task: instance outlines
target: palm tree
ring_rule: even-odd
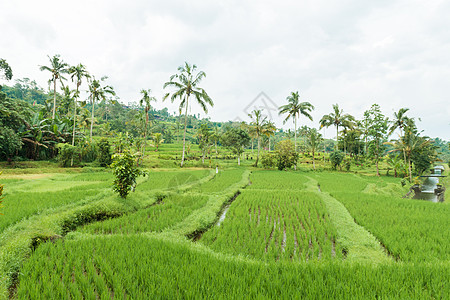
[[[314,170],[316,169],[315,166],[315,159],[314,161],[315,156],[315,152],[318,147],[323,140],[322,136],[318,130],[314,128],[311,128],[308,133],[307,136],[307,144],[310,150],[312,151],[313,165]]]
[[[156,102],[157,100],[154,96],[150,96],[151,92],[151,88],[147,90],[143,89],[141,91],[142,97],[139,102],[141,106],[145,104],[144,110],[145,114],[146,122],[145,120],[144,140],[144,146],[143,155],[144,157],[147,137],[149,119],[148,112],[150,111],[151,107],[151,103],[152,101]]]
[[[249,130],[250,136],[254,135],[257,140],[258,144],[258,145],[257,160],[256,158],[255,166],[257,167],[259,159],[261,142],[261,136],[265,134],[266,134],[267,130],[268,124],[267,116],[262,117],[261,110],[253,110],[251,114],[247,114],[252,120],[249,125]]]
[[[82,79],[85,78],[89,80],[90,76],[85,67],[85,66],[80,63],[76,66],[73,66],[69,68],[69,73],[72,81],[76,80],[76,91],[74,97],[74,118],[73,131],[72,146],[74,146],[75,142],[76,123],[77,101],[80,92],[79,89],[82,83]],[[73,159],[72,157],[71,166],[73,165]]]
[[[354,117],[348,114],[344,114],[342,109],[340,110],[338,104],[334,104],[333,107],[333,112],[327,115],[324,115],[320,121],[321,128],[322,127],[328,127],[333,125],[336,126],[336,151],[338,146],[339,126],[348,126],[349,128],[353,128],[353,125],[349,125],[355,121]]]
[[[402,131],[403,129],[406,125],[409,118],[406,116],[406,112],[409,111],[409,108],[400,108],[398,112],[394,112],[394,119],[390,128],[389,135],[391,135],[398,127],[400,130],[400,136],[402,136]]]
[[[187,119],[187,115],[189,103],[189,99],[191,95],[194,96],[198,103],[206,114],[208,112],[207,105],[213,106],[214,104],[212,100],[203,88],[198,87],[199,84],[206,75],[202,70],[196,73],[197,65],[191,65],[185,62],[185,65],[178,68],[179,74],[172,75],[169,82],[166,82],[163,87],[172,87],[176,89],[172,94],[170,98],[172,103],[178,98],[180,99],[179,109],[185,108],[184,124],[183,147],[181,167],[183,167],[185,153],[186,141]],[[164,96],[164,100],[170,96],[170,92]]]
[[[294,141],[295,147],[295,151],[297,151],[297,120],[300,115],[304,115],[312,121],[313,119],[310,113],[315,108],[312,104],[308,102],[299,102],[299,95],[298,91],[295,92],[291,92],[291,95],[287,97],[289,103],[280,107],[279,108],[279,114],[287,114],[287,118],[282,122],[285,123],[292,117],[294,121],[295,143]]]
[[[153,136],[153,140],[155,148],[156,147],[155,151],[157,152],[160,145],[160,144],[164,142],[164,139],[162,139],[162,134],[160,133],[156,133]]]
[[[271,151],[270,137],[275,135],[276,129],[275,123],[271,121],[268,121],[265,125],[263,129],[263,132],[265,136],[267,136],[269,144],[269,151]]]
[[[52,77],[49,81],[49,82],[53,82],[54,87],[53,89],[54,99],[52,117],[53,121],[55,119],[56,109],[56,83],[58,79],[63,87],[62,79],[66,79],[61,74],[68,73],[68,69],[69,65],[61,60],[60,59],[60,55],[54,55],[51,59],[49,55],[48,57],[51,64],[50,66],[40,66],[40,70],[43,71],[48,71],[52,73]]]
[[[102,100],[106,100],[106,94],[116,95],[112,87],[110,86],[103,86],[101,85],[101,81],[103,81],[108,78],[107,77],[103,77],[100,81],[96,80],[94,76],[92,82],[90,82],[89,87],[90,97],[92,105],[92,112],[90,128],[90,138],[92,141],[92,136],[94,120],[95,102],[101,99]]]

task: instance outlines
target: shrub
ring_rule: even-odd
[[[111,165],[115,179],[113,183],[113,190],[118,193],[122,198],[126,198],[129,192],[133,190],[133,192],[136,185],[136,178],[141,175],[145,176],[147,174],[142,171],[137,167],[135,165],[136,155],[132,155],[129,151],[130,150],[126,150],[122,153],[118,153],[113,155],[113,162]]]
[[[332,165],[332,168],[336,170],[336,169],[338,166],[341,167],[341,164],[344,158],[344,155],[342,151],[338,150],[330,154],[330,161]]]
[[[71,161],[73,157],[74,160],[74,164],[76,164],[79,162],[80,150],[78,147],[65,143],[58,143],[57,146],[58,151],[58,155],[57,158],[60,163],[62,167],[67,167],[71,165]]]
[[[276,146],[277,166],[279,170],[284,170],[290,168],[295,165],[296,165],[299,158],[299,157],[298,153],[296,153],[294,144],[292,141],[288,140],[284,140],[276,144]]]
[[[100,166],[105,167],[109,166],[110,165],[112,161],[111,154],[111,147],[107,139],[106,138],[102,138],[99,142],[98,144],[99,152],[98,160],[100,164]]]
[[[264,168],[270,168],[274,167],[277,163],[277,161],[276,156],[272,153],[263,153],[261,156],[261,163]]]

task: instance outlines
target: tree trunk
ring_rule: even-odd
[[[183,144],[183,149],[182,156],[181,167],[183,167],[183,165],[185,154],[185,141],[187,126],[187,120],[188,104],[188,100],[189,96],[187,96],[186,101],[185,117],[184,126]]]
[[[336,145],[335,149],[337,152],[338,148],[338,131],[339,133],[338,128],[340,126],[336,125],[337,132],[336,139]]]
[[[379,163],[378,165],[379,161],[379,144],[377,141],[377,147],[376,162],[376,166],[377,174],[378,178],[380,176],[379,171]]]
[[[258,145],[257,158],[255,164],[256,168],[257,167],[259,159],[260,149],[260,138],[258,135]]]
[[[53,121],[55,119],[56,109],[56,77],[54,77],[54,99],[53,108],[52,117]]]
[[[315,164],[314,155],[315,157],[315,152],[316,151],[312,150],[312,154],[313,164],[313,169],[315,170],[316,169]]]
[[[74,101],[74,116],[73,133],[72,146],[74,146],[75,141],[75,137],[76,119],[76,100],[78,95],[79,87],[79,83],[77,82],[76,98],[75,96]],[[73,156],[72,154],[71,163],[71,168],[73,165]]]
[[[410,180],[411,184],[412,182],[412,177],[411,162],[410,155],[408,155],[408,168]]]
[[[238,166],[240,166],[240,154],[238,154]]]
[[[298,118],[294,117],[295,129],[294,135],[295,134],[294,143],[295,147],[294,145],[294,151],[297,152],[297,119]]]
[[[93,130],[94,116],[95,104],[95,100],[96,99],[92,98],[92,115],[91,119],[90,134],[90,140],[92,141]]]

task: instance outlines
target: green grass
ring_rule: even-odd
[[[22,269],[17,295],[18,299],[56,298],[61,299],[103,299],[118,298],[147,299],[154,298],[251,299],[257,298],[284,299],[440,299],[446,298],[450,293],[450,287],[447,283],[450,273],[449,268],[441,265],[393,265],[377,266],[351,265],[343,263],[330,263],[282,264],[266,263],[218,254],[198,246],[164,237],[136,235],[127,237],[123,236],[100,237],[45,244],[39,248]]]
[[[194,210],[204,206],[207,201],[207,196],[191,195],[182,196],[180,195],[171,195],[161,201],[163,202],[142,210],[116,218],[90,224],[84,226],[79,228],[79,232],[97,234],[109,234],[118,233],[125,234],[145,232],[159,232],[181,221],[189,215]]]
[[[266,191],[245,190],[231,205],[222,224],[211,229],[202,237],[201,242],[220,252],[245,255],[266,261],[290,261],[294,262],[312,260],[329,260],[335,257],[342,258],[342,248],[336,244],[336,230],[330,221],[324,204],[319,196],[310,192],[294,193],[287,191],[266,192]]]
[[[374,177],[361,177],[352,175],[320,174],[315,177],[321,184],[321,188],[330,194],[345,205],[358,224],[363,226],[377,237],[392,255],[397,259],[410,262],[437,262],[450,260],[449,244],[450,238],[450,217],[450,205],[439,203],[433,203],[420,200],[401,199],[405,191],[395,179],[387,177],[378,178]]]

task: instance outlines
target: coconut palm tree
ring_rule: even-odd
[[[92,111],[90,129],[90,138],[92,141],[92,136],[94,120],[95,102],[101,100],[106,100],[106,95],[108,94],[115,95],[115,93],[112,87],[107,85],[102,87],[101,82],[108,78],[106,77],[102,77],[101,80],[96,80],[94,76],[93,79],[90,83],[89,86],[90,99],[92,104]]]
[[[275,123],[271,121],[268,121],[265,125],[263,129],[263,132],[265,136],[267,136],[269,144],[269,151],[271,151],[271,148],[270,137],[275,135],[276,129]]]
[[[54,101],[53,104],[52,119],[54,120],[55,119],[56,109],[56,83],[58,79],[63,87],[64,85],[61,79],[66,79],[61,74],[68,73],[68,69],[69,65],[65,63],[60,59],[60,55],[54,55],[51,59],[49,55],[48,57],[50,61],[50,66],[40,66],[40,70],[43,71],[47,71],[51,72],[52,76],[48,83],[53,82],[54,87],[53,90]]]
[[[316,129],[315,128],[311,128],[308,132],[306,142],[307,140],[307,145],[310,150],[312,151],[313,165],[314,170],[316,169],[315,166],[315,152],[323,140],[321,133]]]
[[[403,129],[407,124],[407,120],[410,119],[406,116],[406,112],[409,111],[409,108],[400,108],[398,112],[394,112],[394,118],[391,124],[390,130],[389,131],[389,135],[391,135],[398,127],[400,130],[400,136],[402,136],[402,133]]]
[[[69,68],[69,73],[72,81],[76,80],[76,91],[74,95],[74,118],[73,131],[72,146],[74,146],[75,142],[76,122],[77,116],[76,118],[77,106],[77,100],[79,97],[80,92],[79,89],[82,83],[82,79],[85,78],[89,80],[90,76],[85,67],[85,66],[80,63],[76,66],[73,66]],[[73,157],[71,161],[71,167],[73,164]]]
[[[295,128],[294,129],[295,135],[294,139],[295,151],[297,151],[297,120],[300,115],[304,115],[312,121],[313,119],[310,113],[315,108],[312,104],[308,102],[299,102],[299,95],[298,91],[294,92],[291,92],[291,95],[287,97],[288,104],[279,107],[279,115],[283,114],[287,114],[286,118],[283,122],[283,124],[287,122],[291,117],[293,119]]]
[[[257,167],[259,159],[261,142],[261,136],[265,135],[267,131],[268,123],[267,116],[262,117],[262,111],[260,110],[253,110],[251,114],[247,114],[252,120],[249,125],[249,132],[250,136],[254,136],[257,139],[258,145],[257,160],[256,158],[255,166]]]
[[[149,119],[148,112],[150,111],[151,107],[151,101],[156,102],[157,100],[154,96],[150,96],[151,92],[151,88],[147,90],[143,89],[141,90],[142,98],[138,101],[141,106],[145,104],[144,110],[145,114],[146,122],[145,120],[144,140],[144,145],[143,156],[145,153],[145,149],[147,137]]]
[[[172,104],[176,99],[180,99],[179,109],[185,108],[184,124],[183,147],[181,166],[182,168],[184,162],[186,143],[187,117],[189,102],[189,98],[193,96],[206,114],[208,111],[207,105],[213,106],[214,104],[212,100],[203,88],[198,86],[202,79],[206,76],[205,72],[201,71],[196,72],[197,67],[195,64],[191,65],[185,62],[185,65],[178,68],[179,74],[172,75],[169,82],[166,82],[163,87],[173,87],[175,90],[172,94],[168,93],[164,96],[164,100],[170,96]]]
[[[353,128],[353,125],[349,125],[354,122],[355,122],[355,118],[352,116],[348,114],[344,114],[342,109],[339,109],[339,105],[334,103],[333,108],[333,112],[327,115],[324,115],[320,121],[321,128],[322,127],[328,127],[333,125],[336,126],[336,149],[337,151],[338,144],[339,130],[339,126],[348,126],[349,128]]]

